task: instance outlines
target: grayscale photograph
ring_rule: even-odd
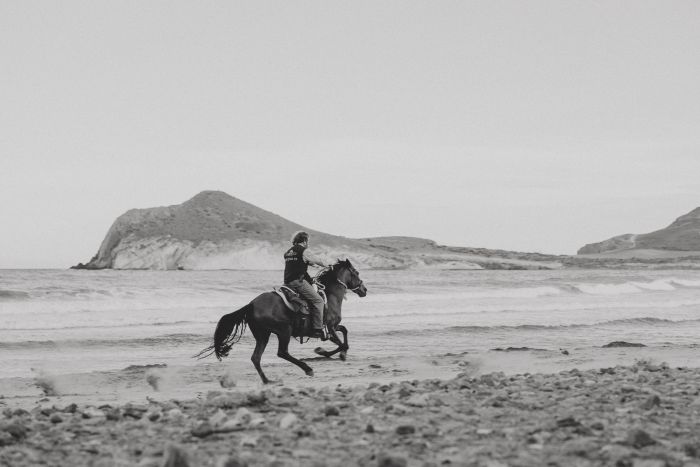
[[[696,0],[230,0],[0,0],[0,467],[75,467],[700,467],[700,2]]]

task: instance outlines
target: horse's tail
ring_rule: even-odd
[[[246,319],[248,312],[252,310],[252,304],[251,302],[238,310],[223,316],[219,321],[215,330],[214,337],[214,344],[206,348],[193,357],[199,359],[207,357],[214,353],[219,361],[224,357],[228,356],[230,350],[235,343],[239,341],[246,329]]]

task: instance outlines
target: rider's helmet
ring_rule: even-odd
[[[309,237],[308,233],[307,233],[303,231],[298,231],[293,235],[292,239],[292,243],[295,244],[300,244],[305,242],[308,241]]]

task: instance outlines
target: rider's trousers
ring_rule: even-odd
[[[299,279],[286,284],[288,286],[300,295],[305,300],[309,302],[312,306],[312,324],[315,329],[321,329],[323,326],[323,317],[324,303],[322,298],[316,291],[313,286],[303,279]]]

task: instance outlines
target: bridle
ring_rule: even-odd
[[[363,286],[363,281],[361,278],[359,284],[355,287],[354,288],[350,288],[346,283],[341,280],[335,275],[335,280],[347,290],[345,291],[349,290],[355,292]],[[327,269],[331,272],[333,270],[333,266],[329,266]],[[320,275],[320,273],[316,276]]]
[[[359,285],[353,288],[351,288],[346,284],[342,281],[336,277],[337,282],[339,282],[345,289],[350,290],[354,292],[363,286],[363,282],[361,278],[360,281]]]

